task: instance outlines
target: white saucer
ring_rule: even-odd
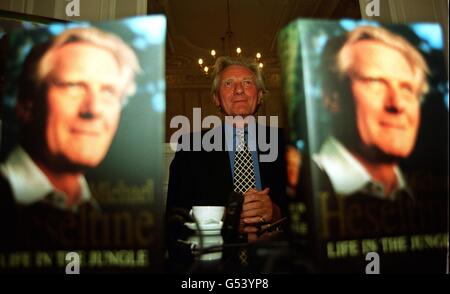
[[[208,232],[208,233],[212,231],[216,234],[218,230],[220,234],[220,231],[223,225],[223,224],[222,220],[220,223],[211,223],[201,224],[200,222],[199,226],[200,230],[205,233]],[[198,229],[196,223],[192,222],[188,222],[184,224],[190,229],[195,231]]]

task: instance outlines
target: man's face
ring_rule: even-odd
[[[118,65],[114,57],[109,51],[88,43],[70,43],[58,49],[54,57],[54,67],[49,78],[47,96],[47,119],[45,131],[47,157],[51,160],[59,160],[80,167],[96,167],[106,154],[116,131],[120,117],[121,105],[120,78]]]
[[[218,106],[221,106],[226,115],[237,116],[235,115],[245,116],[254,114],[259,103],[259,98],[263,94],[257,90],[254,73],[249,69],[243,66],[235,65],[230,65],[222,73],[219,88],[219,97],[215,97],[215,101]]]
[[[371,40],[364,40],[351,45],[353,65],[350,71],[351,90],[355,105],[357,129],[364,148],[377,149],[390,157],[408,157],[414,146],[420,121],[420,104],[418,83],[415,79],[411,66],[400,52],[379,42]]]

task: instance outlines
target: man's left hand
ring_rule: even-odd
[[[281,217],[280,210],[277,205],[272,202],[269,194],[270,190],[271,189],[267,188],[261,191],[251,189],[244,194],[244,199],[242,211],[241,216],[241,221],[244,225],[243,230],[244,233],[247,233],[248,242],[252,242],[258,240],[257,232],[259,231],[259,225],[266,223],[275,221]]]
[[[271,222],[273,217],[273,204],[269,195],[270,189],[266,187],[264,190],[260,191],[253,189],[248,190],[244,195],[244,200],[242,209],[241,218],[245,225],[251,225],[262,224],[267,222]]]

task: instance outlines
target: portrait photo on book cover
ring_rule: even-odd
[[[419,257],[424,262],[428,253],[440,252],[436,263],[422,270],[445,271],[445,253],[448,243],[448,82],[445,66],[443,33],[439,24],[423,23],[404,25],[384,25],[376,22],[348,20],[332,21],[300,20],[284,30],[279,42],[290,128],[289,143],[296,148],[301,159],[294,199],[306,202],[315,236],[323,246],[320,250],[325,260],[337,263],[352,256],[363,269],[365,251],[364,240],[373,240],[373,251],[403,255],[405,262],[412,254],[428,252]],[[338,241],[355,240],[353,255],[339,255]],[[392,237],[404,245],[398,253],[390,251],[386,239]],[[407,270],[406,266],[400,267],[400,261],[398,270]]]
[[[29,262],[22,265],[23,269],[40,270],[64,268],[56,250],[78,251],[86,269],[144,269],[154,262],[150,248],[156,252],[162,250],[161,223],[163,202],[162,191],[163,150],[165,102],[164,61],[165,39],[165,19],[162,15],[99,23],[56,23],[37,29],[16,30],[8,33],[7,59],[5,63],[6,81],[2,95],[0,169],[1,248],[9,255],[19,250],[30,254]],[[34,263],[39,250],[46,250],[45,263]],[[6,262],[1,263],[3,269],[21,270]],[[124,252],[129,252],[129,257],[123,257]]]

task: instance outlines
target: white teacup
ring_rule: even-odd
[[[225,208],[224,206],[193,206],[191,211],[190,212],[191,216],[195,218],[198,222],[202,224],[213,223],[219,223],[222,219],[224,214]]]

